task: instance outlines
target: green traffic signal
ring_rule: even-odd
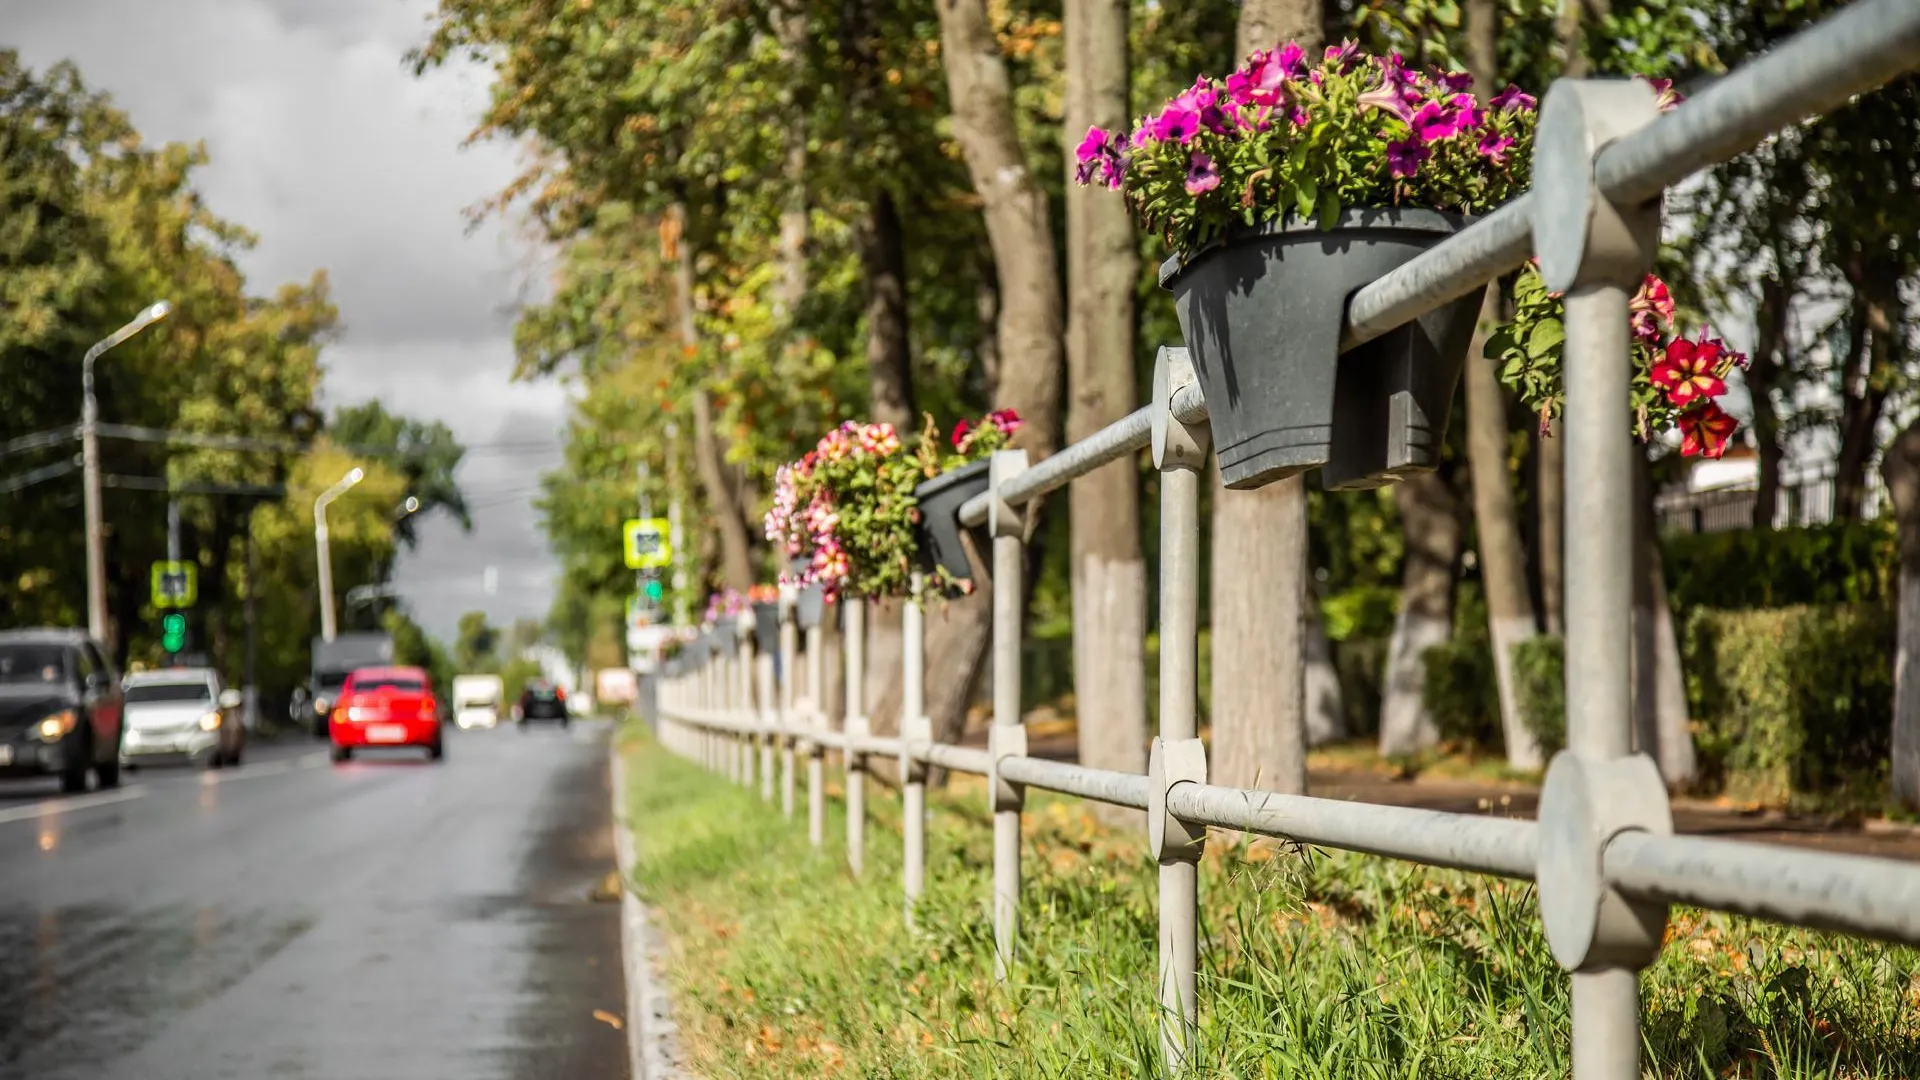
[[[175,653],[183,651],[186,645],[187,631],[187,621],[184,614],[177,612],[165,614],[162,621],[162,644],[164,652]]]
[[[663,598],[664,594],[663,583],[657,579],[649,579],[644,584],[645,596],[649,602],[659,603]]]

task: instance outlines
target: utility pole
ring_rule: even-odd
[[[256,675],[256,657],[257,611],[256,607],[257,579],[256,546],[254,536],[254,518],[258,505],[257,501],[249,511],[246,522],[244,619],[243,728],[249,731],[257,728],[259,720]]]
[[[87,567],[88,619],[90,637],[109,647],[104,534],[97,433],[98,407],[94,389],[94,363],[100,356],[170,313],[171,305],[163,300],[150,306],[111,335],[95,344],[84,354],[82,366],[83,397],[81,430],[83,449],[83,496]]]

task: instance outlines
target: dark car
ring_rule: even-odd
[[[90,768],[103,789],[118,785],[123,700],[120,682],[96,642],[78,630],[21,630],[0,632],[0,777],[56,775],[64,792],[85,792]]]
[[[525,686],[515,706],[516,720],[523,730],[530,721],[543,720],[558,721],[564,728],[570,721],[564,689],[546,680],[531,680]]]

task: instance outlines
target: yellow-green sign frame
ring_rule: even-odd
[[[664,568],[671,565],[673,555],[669,534],[669,521],[660,518],[626,520],[623,527],[623,554],[627,568],[637,570]]]
[[[153,606],[160,609],[194,607],[197,601],[197,563],[158,561],[152,564],[150,575],[150,593]]]

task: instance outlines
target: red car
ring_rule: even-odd
[[[342,687],[328,724],[334,762],[349,760],[356,748],[418,746],[426,749],[431,759],[438,761],[443,757],[441,721],[428,674],[417,667],[369,667],[354,670]]]

